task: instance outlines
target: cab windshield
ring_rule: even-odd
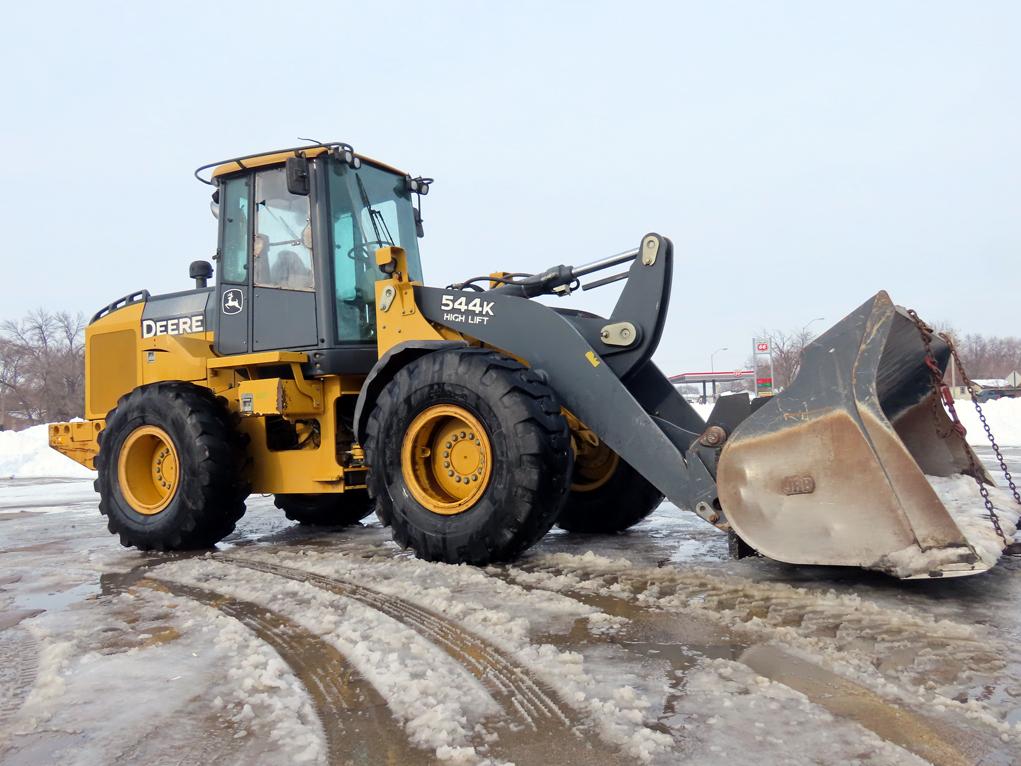
[[[333,255],[335,307],[339,341],[375,341],[375,282],[383,276],[375,262],[375,249],[391,245],[402,247],[406,251],[410,280],[422,280],[412,200],[404,177],[364,163],[356,170],[341,162],[330,159],[328,174]]]

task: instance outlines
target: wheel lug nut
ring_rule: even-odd
[[[455,482],[457,483],[461,483],[462,480],[460,476],[456,476],[455,478]]]
[[[460,434],[459,434],[462,439],[466,437],[466,433],[465,431],[461,431]]]
[[[475,438],[473,433],[469,432],[467,438],[470,440],[474,440],[474,438]]]
[[[450,468],[450,464],[449,461],[445,461],[443,465],[444,468]]]
[[[451,477],[455,476],[454,475],[454,471],[453,470],[449,470],[448,472],[448,476]]]
[[[473,475],[471,478],[471,480],[477,482],[479,479],[478,475]]]
[[[481,446],[481,442],[480,440],[476,440],[475,443],[477,446]]]
[[[449,451],[444,451],[443,453],[443,457],[445,458],[449,457]]]
[[[447,449],[450,449],[452,447],[452,443],[448,441],[445,445]]]

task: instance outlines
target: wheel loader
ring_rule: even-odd
[[[424,285],[419,250],[422,199],[432,182],[355,153],[348,144],[332,142],[228,159],[199,168],[194,175],[214,187],[212,208],[218,222],[215,280],[210,262],[191,263],[195,288],[156,296],[141,289],[98,310],[86,330],[84,421],[51,425],[50,445],[98,472],[99,507],[122,544],[149,551],[211,547],[234,529],[250,493],[272,494],[287,517],[307,525],[352,525],[374,510],[398,543],[428,561],[480,564],[513,559],[557,525],[569,531],[615,534],[639,522],[666,499],[731,535],[741,548],[787,563],[867,567],[911,578],[972,574],[988,569],[925,477],[969,472],[971,450],[957,431],[937,435],[947,416],[937,405],[917,327],[884,293],[877,293],[809,346],[796,382],[773,398],[723,397],[704,421],[651,360],[665,329],[675,252],[668,238],[648,233],[634,249],[578,266],[558,265],[536,274],[495,272],[441,288]],[[624,283],[609,318],[535,301],[616,282]],[[950,351],[937,337],[930,356],[944,370]]]

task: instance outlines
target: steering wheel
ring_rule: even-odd
[[[352,246],[347,252],[347,257],[353,260],[360,258],[368,259],[370,247],[374,250],[380,247],[388,247],[394,245],[391,242],[378,240],[371,240]],[[364,255],[356,256],[355,253],[356,250],[365,250]]]
[[[349,298],[338,295],[337,300],[346,305],[354,307],[362,307],[366,305],[366,293],[359,287],[354,288],[354,296]]]
[[[366,293],[359,287],[355,287],[354,297],[348,298],[337,296],[337,300],[341,303],[352,308],[361,310],[367,306]],[[361,329],[361,337],[370,339],[376,337],[376,328],[374,323],[365,322],[363,318],[359,316],[358,322]]]

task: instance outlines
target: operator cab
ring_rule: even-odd
[[[215,333],[216,352],[225,355],[275,350],[308,350],[314,374],[367,373],[376,360],[375,283],[381,276],[374,257],[377,248],[394,245],[406,250],[411,280],[422,280],[418,243],[420,220],[411,195],[427,193],[427,180],[413,178],[384,164],[356,156],[345,144],[329,144],[242,158],[221,163],[212,172],[214,208],[219,224],[216,278]]]

